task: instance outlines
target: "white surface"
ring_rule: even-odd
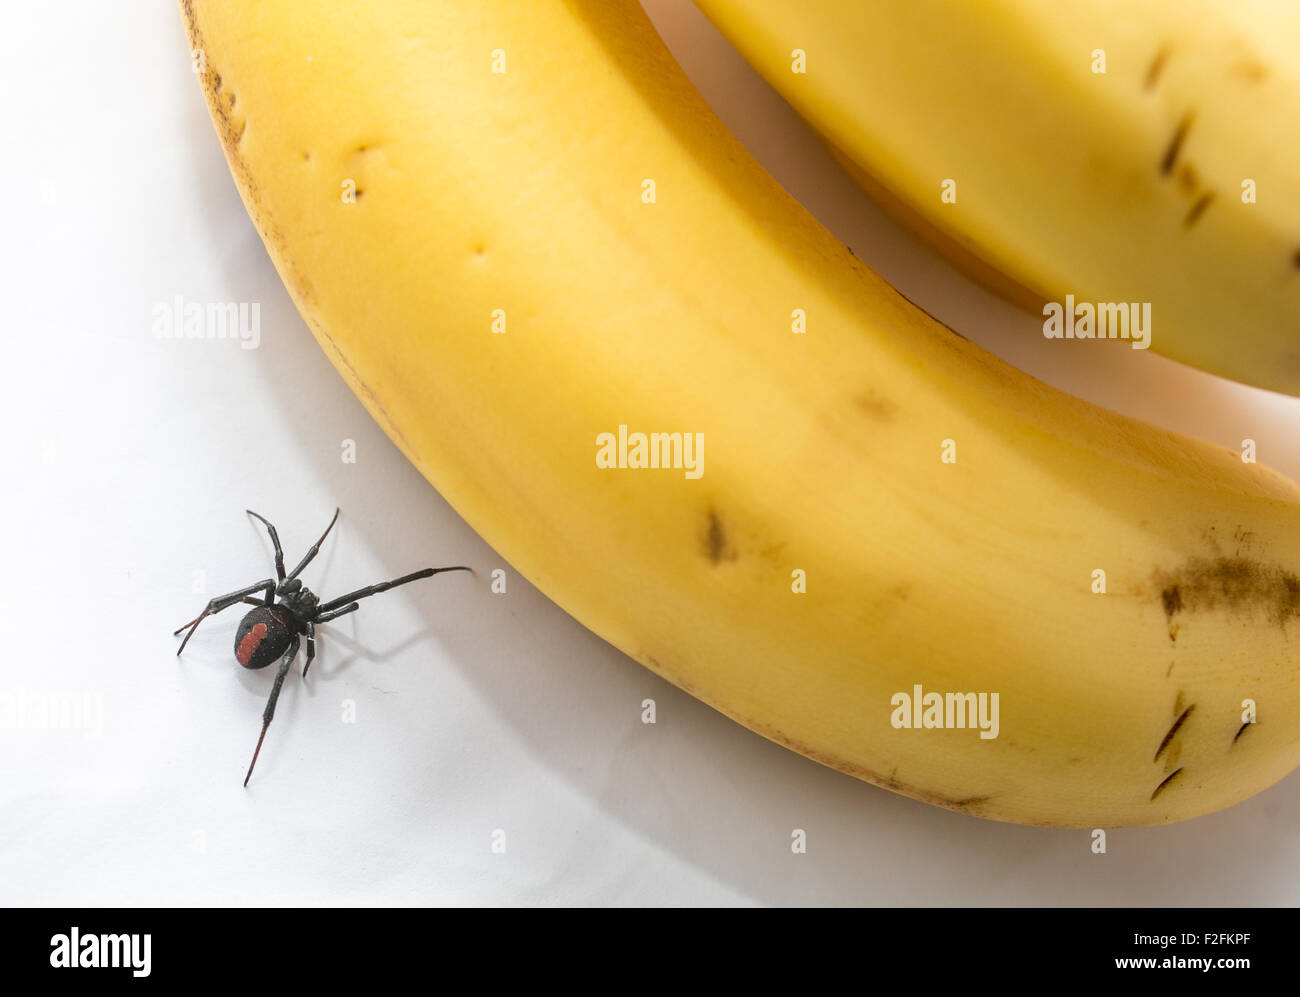
[[[410,903],[1296,904],[1300,894],[1300,773],[1231,811],[1166,828],[1110,832],[1108,855],[1091,855],[1087,833],[1022,828],[962,817],[859,783],[769,743],[681,693],[594,637],[511,572],[507,596],[489,594],[488,572],[503,565],[388,443],[325,360],[291,305],[237,197],[190,68],[175,5],[80,2],[14,7],[0,36],[0,73],[7,99],[4,268],[8,310],[3,408],[8,473],[0,502],[5,569],[0,575],[4,646],[0,695],[0,903],[72,905]],[[1230,385],[1131,350],[1044,341],[1036,322],[971,286],[881,217],[788,111],[684,0],[646,3],[693,79],[762,161],[865,259],[931,312],[1033,374],[1090,399],[1229,446],[1254,436],[1263,461],[1300,476],[1300,402]],[[273,672],[244,673],[230,654],[238,609],[207,623],[178,662],[170,631],[216,595],[271,573],[270,547],[245,506],[276,522],[292,564],[339,504],[344,515],[306,580],[324,596],[430,564],[471,563],[478,576],[444,575],[368,601],[361,612],[325,628],[310,679],[291,673],[252,784],[240,788]],[[151,336],[152,308],[180,293],[188,300],[261,302],[262,348],[245,352],[232,341],[158,341]],[[82,728],[23,729],[11,710],[21,700],[99,704]],[[658,700],[658,725],[639,722],[643,698]],[[808,830],[808,854],[789,851],[794,827]],[[356,440],[358,463],[341,462],[342,440]],[[490,851],[496,828],[506,830],[506,855]],[[343,700],[355,701],[356,724],[342,723]],[[194,571],[206,572],[206,594],[191,591]]]

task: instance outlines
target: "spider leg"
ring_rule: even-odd
[[[251,510],[246,510],[247,513],[262,522],[267,529],[274,549],[277,579],[281,581],[285,580],[284,556],[276,529],[269,521],[259,514]]]
[[[429,568],[389,581],[375,584],[333,599],[319,606],[318,613],[329,614],[338,607],[350,602],[371,596],[401,585],[446,571],[473,570],[465,566],[454,566],[439,568]],[[318,616],[318,621],[325,622],[324,616]]]
[[[323,614],[318,614],[314,622],[319,623],[325,623],[342,616],[357,610],[359,606],[355,601],[349,605]]]
[[[200,623],[210,615],[220,612],[242,601],[248,601],[247,596],[258,590],[264,590],[265,596],[263,602],[254,602],[255,605],[272,605],[276,583],[270,579],[265,579],[241,589],[210,600],[206,608],[199,616],[180,627],[174,632],[174,636],[179,634],[188,627],[188,631],[177,652],[178,657]]]
[[[315,627],[314,622],[308,622],[305,624],[306,636],[306,658],[302,674],[305,678],[312,662],[315,656]]]
[[[285,580],[295,579],[318,553],[321,545],[329,534],[336,522],[340,511],[336,508],[334,515],[322,536],[309,550],[296,567],[290,572]]]
[[[254,754],[243,784],[246,788],[261,749],[265,735],[274,715],[277,702],[281,689],[290,666],[299,649],[300,643],[299,638],[295,636],[292,644],[283,657],[277,672],[271,693],[263,714],[263,725]]]

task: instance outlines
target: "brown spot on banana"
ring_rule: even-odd
[[[1235,62],[1230,69],[1232,75],[1248,84],[1257,85],[1265,81],[1270,76],[1266,65],[1253,57],[1245,56]]]
[[[854,401],[858,409],[871,418],[883,422],[892,422],[898,413],[898,405],[890,399],[879,396],[873,389],[855,397]]]
[[[1178,123],[1162,158],[1160,165],[1160,173],[1164,176],[1170,175],[1176,165],[1178,156],[1194,118],[1194,112],[1188,111]]]
[[[728,534],[721,517],[714,508],[709,508],[707,515],[707,522],[702,544],[704,554],[712,565],[717,565],[724,561],[734,561],[737,555],[734,549],[730,547]]]
[[[1300,576],[1275,564],[1269,564],[1253,558],[1219,556],[1210,558],[1192,557],[1173,571],[1157,569],[1153,575],[1153,581],[1168,623],[1172,626],[1176,618],[1198,613],[1220,611],[1236,616],[1249,615],[1258,610],[1263,611],[1271,623],[1285,630],[1287,623],[1300,615]]]
[[[1161,592],[1161,597],[1166,617],[1171,620],[1182,608],[1182,604],[1181,593],[1178,585],[1175,584],[1165,589]]]
[[[1200,197],[1191,207],[1185,217],[1183,223],[1185,228],[1191,228],[1199,219],[1212,202],[1215,196],[1212,192],[1208,192]]]
[[[1149,65],[1145,76],[1143,89],[1148,92],[1155,87],[1166,63],[1169,55],[1169,46],[1162,46],[1155,54]]]
[[[1195,709],[1195,704],[1192,704],[1182,711],[1165,735],[1155,753],[1152,762],[1157,761]]]
[[[1168,776],[1156,786],[1149,799],[1149,802],[1153,802],[1184,770],[1181,766]]]

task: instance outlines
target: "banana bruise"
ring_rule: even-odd
[[[303,318],[346,381],[390,437],[481,536],[568,613],[649,668],[757,733],[862,780],[966,814],[1021,823],[1088,827],[1169,822],[1223,808],[1270,786],[1300,762],[1300,683],[1296,666],[1300,489],[1238,455],[1101,410],[1049,388],[983,352],[903,299],[811,218],[723,129],[631,0],[333,3],[188,0],[181,5],[210,110],[244,202]],[[1243,728],[1244,702],[1257,703],[1258,722]]]

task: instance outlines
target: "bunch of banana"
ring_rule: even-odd
[[[689,84],[633,0],[390,0],[322,5],[302,0],[185,0],[182,9],[212,115],[245,204],[302,315],[347,382],[406,455],[489,543],[578,620],[659,674],[762,735],[852,775],[930,803],[997,820],[1072,826],[1156,824],[1214,811],[1266,788],[1299,763],[1300,487],[1236,454],[1133,421],[1054,391],[976,348],[903,299],[823,229],[744,152]]]
[[[1300,395],[1300,81],[1300,6],[1287,0],[919,0],[849,3],[838,0],[695,0],[735,46],[831,145],[854,175],[900,217],[977,278],[1037,312],[1045,302],[1139,302],[1151,304],[1151,348],[1177,360],[1247,383]]]

